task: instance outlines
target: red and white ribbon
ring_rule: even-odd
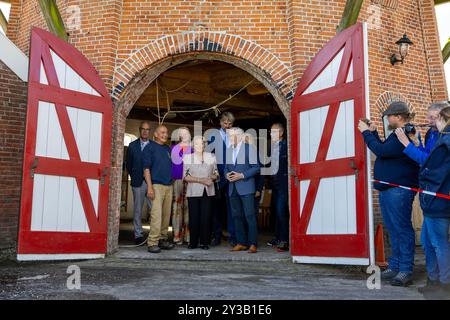
[[[416,188],[408,187],[396,184],[378,180],[373,179],[372,181],[378,183],[387,185],[395,187],[403,188],[404,189],[413,191],[433,196],[450,200],[450,195],[440,194],[442,193],[437,193],[420,189]]]

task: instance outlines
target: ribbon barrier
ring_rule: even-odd
[[[449,195],[428,191],[421,189],[403,186],[398,184],[392,183],[387,182],[374,179],[371,181],[378,183],[387,185],[413,191],[420,193],[426,194],[428,195],[446,199],[449,200],[450,200],[450,195]]]

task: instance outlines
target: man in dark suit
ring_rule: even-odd
[[[212,243],[215,247],[221,243],[222,231],[222,220],[227,222],[228,241],[230,245],[235,246],[237,241],[236,238],[234,222],[231,213],[231,209],[228,194],[228,181],[224,175],[224,171],[226,160],[226,151],[229,146],[229,143],[227,134],[227,130],[232,127],[235,119],[231,112],[225,112],[221,114],[220,123],[221,128],[213,133],[208,139],[210,145],[213,149],[212,152],[214,152],[217,160],[217,167],[220,179],[218,183],[219,191],[219,195],[217,195],[215,205],[219,210],[215,210],[212,219],[213,240]]]
[[[274,203],[276,222],[276,227],[275,238],[268,243],[270,246],[276,246],[278,251],[287,251],[289,248],[289,216],[288,193],[288,160],[287,143],[285,137],[285,130],[283,124],[279,123],[274,123],[271,128],[271,150],[272,168],[273,170],[271,178],[272,186],[272,198]]]
[[[230,147],[227,151],[227,161],[224,170],[224,174],[228,182],[228,194],[230,198],[231,211],[236,232],[237,244],[233,247],[232,251],[237,251],[248,250],[249,253],[257,253],[257,226],[254,201],[255,195],[255,177],[260,171],[260,166],[257,159],[257,152],[255,148],[250,145],[243,142],[243,130],[239,128],[229,128]],[[247,224],[247,231],[245,227],[245,221]]]
[[[142,121],[139,128],[140,134],[140,138],[130,143],[127,151],[126,168],[131,178],[131,182],[133,197],[134,234],[136,244],[140,244],[144,242],[142,224],[142,208],[145,200],[147,203],[147,207],[151,209],[151,200],[146,196],[147,190],[147,185],[144,180],[143,157],[143,148],[149,143],[150,129],[150,124],[146,121]]]

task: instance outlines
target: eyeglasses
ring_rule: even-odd
[[[140,128],[141,131],[150,131],[150,128]]]

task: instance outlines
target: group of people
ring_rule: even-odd
[[[374,180],[379,181],[374,183],[374,188],[379,191],[379,201],[383,220],[389,235],[391,250],[387,268],[381,274],[381,278],[396,286],[407,286],[412,282],[415,250],[415,234],[412,224],[412,207],[416,192],[409,188],[424,190],[419,194],[420,204],[424,217],[421,236],[421,241],[426,257],[427,285],[418,289],[423,294],[431,293],[448,297],[450,293],[450,248],[449,237],[450,215],[450,200],[444,196],[450,195],[450,108],[449,102],[434,103],[429,107],[427,118],[429,129],[425,136],[424,145],[418,130],[405,130],[412,117],[408,104],[398,101],[390,104],[383,114],[387,119],[390,129],[394,131],[383,142],[379,137],[375,125],[369,121],[360,120],[358,126],[368,147],[376,156],[374,167]]]
[[[176,128],[176,144],[169,146],[169,133],[166,126],[160,124],[154,131],[153,138],[150,138],[150,122],[144,121],[139,125],[140,137],[128,145],[126,167],[131,179],[134,210],[134,233],[136,244],[145,243],[141,220],[144,200],[151,209],[150,218],[150,229],[147,241],[148,251],[154,253],[172,249],[177,245],[187,244],[189,249],[209,249],[210,245],[216,246],[221,244],[226,219],[227,238],[233,252],[240,251],[257,252],[257,215],[262,192],[265,181],[263,176],[254,137],[245,133],[242,129],[234,126],[234,115],[228,111],[221,114],[219,133],[206,138],[202,135],[197,135],[192,138],[188,127]],[[285,127],[280,123],[274,123],[271,128],[271,139],[272,161],[276,164],[270,179],[273,184],[273,201],[275,201],[276,227],[275,238],[267,243],[281,251],[289,250],[288,172],[287,157],[287,145],[285,139]],[[172,223],[173,239],[169,240],[169,227]],[[212,151],[207,153],[207,147],[214,143]]]

